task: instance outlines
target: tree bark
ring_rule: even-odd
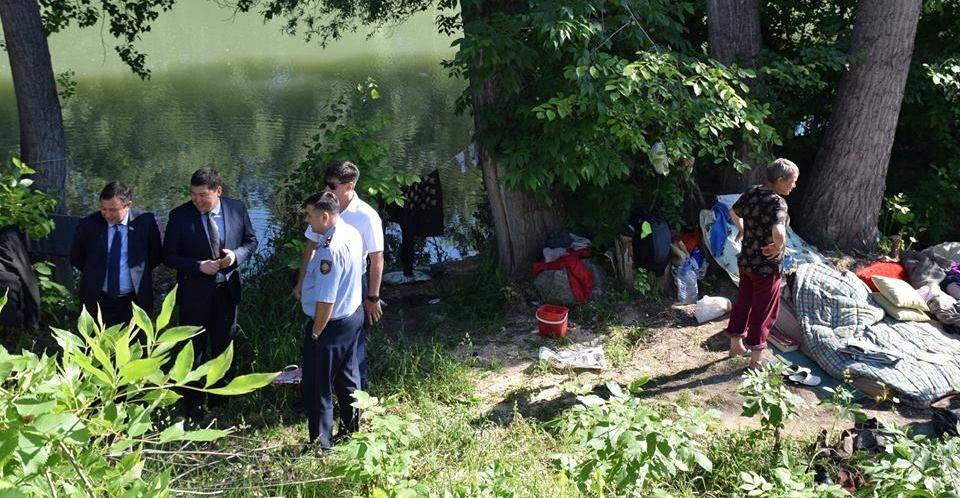
[[[529,272],[531,264],[538,258],[547,237],[552,233],[562,228],[563,224],[558,212],[539,198],[533,192],[509,188],[501,181],[505,169],[497,162],[490,144],[478,144],[478,158],[483,174],[484,184],[492,215],[496,240],[499,267],[512,277],[520,277]],[[472,95],[472,107],[476,135],[483,135],[488,126],[496,126],[485,119],[485,110],[502,104],[496,75],[481,82],[471,81]],[[470,24],[482,19],[483,13],[500,9],[502,0],[477,0],[463,2],[461,13],[465,34],[470,34]]]
[[[842,250],[874,249],[878,241],[877,223],[885,189],[885,180],[907,77],[910,65],[922,0],[861,0],[858,6],[850,46],[851,63],[848,72],[843,75],[833,109],[808,182],[807,192],[801,202],[803,215],[797,218],[799,231],[813,243],[822,246],[835,246]]]
[[[710,56],[726,65],[736,62],[742,67],[753,67],[762,48],[762,38],[758,0],[706,0],[708,27],[708,42]],[[720,188],[725,193],[740,192],[750,185],[761,183],[767,154],[764,150],[756,151],[744,144],[738,148],[738,158],[752,168],[741,174],[731,167],[723,170],[720,180]],[[756,89],[756,82],[749,82],[752,91]]]
[[[63,213],[68,157],[61,110],[45,31],[42,27],[38,1],[34,0],[0,0],[0,16],[10,63],[19,116],[20,142],[20,158],[36,170],[35,185],[58,200],[57,211]]]

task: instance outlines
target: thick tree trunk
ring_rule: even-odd
[[[518,277],[529,274],[531,265],[541,253],[545,239],[553,232],[562,228],[563,224],[558,212],[529,191],[510,189],[502,181],[503,167],[497,162],[493,151],[480,144],[478,155],[493,221],[497,247],[498,264],[509,276]],[[493,75],[480,85],[473,81],[472,108],[477,135],[482,135],[487,126],[494,126],[485,119],[485,110],[499,105],[497,77]],[[469,34],[471,23],[482,18],[483,13],[501,9],[498,0],[476,0],[463,2],[461,11],[465,33]]]
[[[42,26],[38,2],[34,0],[0,0],[0,16],[11,68],[19,115],[21,159],[36,170],[35,185],[58,200],[58,211],[62,212],[68,160],[61,110],[45,32]]]
[[[878,237],[877,224],[885,187],[885,179],[912,54],[922,0],[861,0],[858,6],[850,47],[852,61],[848,72],[843,76],[823,140],[818,151],[805,195],[802,201],[802,215],[797,217],[799,231],[812,242],[823,247],[835,246],[843,250],[875,248]]]
[[[708,41],[710,56],[726,65],[736,62],[743,67],[752,67],[762,48],[762,39],[758,0],[706,0],[708,27]],[[748,186],[760,183],[768,154],[764,151],[753,151],[746,144],[739,146],[738,155],[739,159],[752,167],[741,175],[733,167],[724,169],[720,181],[720,189],[725,193],[741,192]],[[752,90],[756,90],[756,82],[750,82]]]

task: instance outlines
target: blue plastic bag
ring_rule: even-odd
[[[673,273],[678,292],[678,302],[685,304],[695,304],[698,299],[698,281],[699,266],[694,258],[686,258],[681,264],[673,269]]]

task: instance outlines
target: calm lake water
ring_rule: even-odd
[[[256,15],[236,15],[212,2],[181,2],[162,16],[140,45],[153,76],[144,82],[129,72],[114,53],[112,39],[95,27],[56,34],[50,40],[55,73],[74,71],[77,92],[63,103],[69,150],[76,166],[68,181],[68,210],[75,215],[95,209],[97,193],[107,181],[117,179],[134,186],[137,205],[165,217],[169,210],[187,199],[189,176],[199,166],[212,165],[224,173],[228,194],[246,200],[262,241],[274,232],[272,195],[276,184],[305,154],[304,141],[315,133],[328,104],[371,76],[380,83],[381,105],[394,116],[381,138],[390,146],[393,167],[424,173],[439,167],[443,185],[446,220],[450,223],[474,211],[481,186],[480,173],[473,168],[463,174],[453,156],[467,146],[472,128],[469,116],[456,116],[453,106],[465,83],[449,78],[439,62],[453,55],[450,39],[437,33],[429,13],[368,39],[363,31],[321,49],[319,45],[281,34],[279,23],[264,24]],[[16,152],[19,143],[16,109],[8,61],[5,54],[0,59],[0,158]],[[449,258],[458,256],[456,249],[444,243]]]

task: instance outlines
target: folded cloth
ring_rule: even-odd
[[[898,362],[900,358],[892,355],[884,351],[876,349],[868,342],[854,339],[850,339],[843,348],[839,348],[838,352],[860,361],[892,365]]]
[[[571,291],[579,303],[584,303],[589,297],[593,289],[594,283],[594,279],[592,271],[580,259],[590,256],[590,248],[578,249],[580,250],[571,251],[566,255],[559,258],[551,262],[538,262],[534,263],[532,269],[534,277],[544,271],[566,269],[570,285]]]

